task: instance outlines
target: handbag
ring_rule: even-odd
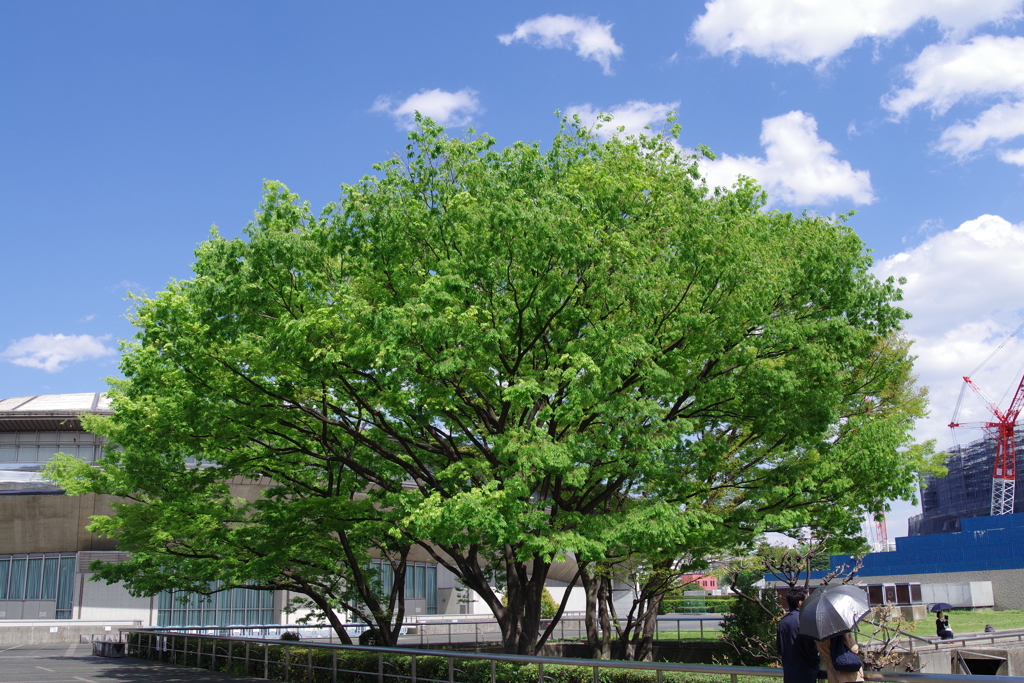
[[[858,672],[862,667],[862,663],[858,655],[850,651],[845,642],[845,634],[840,634],[831,638],[830,645],[830,653],[832,658],[833,668],[838,671],[849,672]]]

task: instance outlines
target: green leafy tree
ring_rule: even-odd
[[[91,565],[98,579],[124,582],[133,594],[149,596],[170,589],[206,594],[215,586],[287,591],[299,595],[288,608],[305,608],[313,618],[327,619],[343,643],[352,643],[338,612],[343,610],[371,626],[381,644],[396,645],[404,614],[405,571],[410,546],[392,536],[363,492],[338,478],[331,482],[331,472],[317,468],[320,463],[299,453],[281,454],[276,463],[268,463],[262,473],[268,483],[254,501],[239,496],[238,479],[229,475],[232,465],[186,468],[184,458],[151,454],[161,444],[150,439],[160,428],[134,432],[131,422],[103,421],[94,427],[119,443],[95,468],[62,453],[49,464],[49,473],[73,493],[94,492],[120,496],[125,500],[113,503],[114,515],[93,517],[89,530],[118,539],[120,549],[130,551],[129,559],[117,564],[98,562]],[[386,590],[370,552],[391,567],[392,585]],[[256,447],[242,440],[237,457]]]
[[[521,142],[500,150],[487,135],[453,139],[428,120],[421,120],[404,157],[385,162],[318,215],[279,183],[267,183],[263,204],[241,240],[214,236],[196,251],[195,276],[136,303],[136,338],[127,345],[112,397],[116,413],[88,425],[120,445],[104,466],[135,471],[116,492],[130,500],[98,528],[141,549],[193,536],[167,514],[165,529],[131,529],[130,507],[172,504],[187,519],[215,500],[238,525],[260,511],[199,490],[194,497],[175,491],[187,457],[199,457],[214,478],[269,478],[284,506],[309,500],[308,547],[325,549],[315,564],[321,572],[333,556],[346,586],[358,585],[359,554],[340,547],[343,528],[367,540],[386,527],[398,546],[418,545],[480,595],[500,624],[506,651],[533,654],[541,644],[542,591],[552,562],[570,554],[585,564],[642,552],[649,567],[694,548],[739,546],[766,530],[791,529],[865,509],[878,510],[887,499],[912,497],[919,458],[902,448],[925,399],[913,386],[910,356],[897,335],[903,318],[896,282],[875,280],[864,245],[841,219],[763,211],[762,192],[749,181],[712,193],[701,180],[696,159],[682,155],[668,135],[602,138],[569,120],[547,149]],[[365,501],[358,523],[348,510],[348,499]]]

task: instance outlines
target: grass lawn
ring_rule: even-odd
[[[1024,610],[1003,610],[999,611],[987,610],[970,611],[966,610],[953,610],[948,613],[950,627],[956,635],[974,632],[983,632],[986,625],[991,624],[997,630],[1024,630]],[[916,626],[915,635],[923,637],[935,637],[935,616],[931,614],[928,618],[914,622]]]
[[[969,633],[983,633],[986,625],[991,624],[997,631],[1016,630],[1024,630],[1024,610],[1003,610],[999,611],[987,610],[953,610],[948,613],[950,627],[957,636]],[[930,614],[927,618],[913,622],[909,622],[904,630],[924,638],[936,638],[935,619],[934,614]],[[861,635],[867,637],[874,629],[871,625],[863,624],[858,630]]]
[[[676,641],[678,639],[685,641],[700,641],[702,638],[700,630],[685,630],[679,630],[678,635],[676,630],[660,630],[655,632],[655,639],[659,640]],[[705,625],[703,636],[703,640],[707,641],[712,640],[717,640],[722,630],[716,626]]]

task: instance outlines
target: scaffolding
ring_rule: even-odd
[[[996,442],[990,438],[983,438],[964,445],[958,446],[950,449],[945,463],[949,471],[946,477],[941,478],[930,475],[926,477],[921,490],[922,514],[910,518],[908,531],[911,536],[960,531],[959,519],[989,516],[991,511],[992,489],[992,464],[996,455]],[[1014,509],[1024,511],[1024,486],[1014,492]],[[1015,457],[1019,469],[1024,464],[1019,449]],[[1018,428],[1016,432],[1019,440],[1024,431]]]

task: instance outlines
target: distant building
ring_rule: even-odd
[[[896,550],[892,552],[871,553],[865,556],[854,581],[868,590],[872,604],[914,605],[948,601],[955,607],[993,607],[997,609],[1024,609],[1024,513],[961,519],[959,532],[902,537],[896,539]],[[847,555],[835,555],[831,557],[831,570],[853,567],[855,559]],[[811,584],[817,584],[828,572],[812,571]],[[764,578],[771,586],[780,584],[770,574]]]
[[[680,584],[683,586],[694,584],[699,585],[701,590],[712,591],[717,590],[718,586],[716,577],[709,575],[695,573],[693,574],[684,574],[680,576]]]
[[[995,456],[995,441],[989,438],[984,438],[950,450],[945,463],[949,471],[947,476],[941,478],[928,475],[921,489],[922,513],[911,517],[908,524],[909,536],[925,535],[960,531],[960,519],[989,516],[991,508],[992,473]],[[1024,512],[1024,485],[1015,487],[1014,512]],[[1017,459],[1017,471],[1024,474],[1024,457],[1018,448]],[[1017,430],[1018,443],[1024,440],[1024,430]]]

